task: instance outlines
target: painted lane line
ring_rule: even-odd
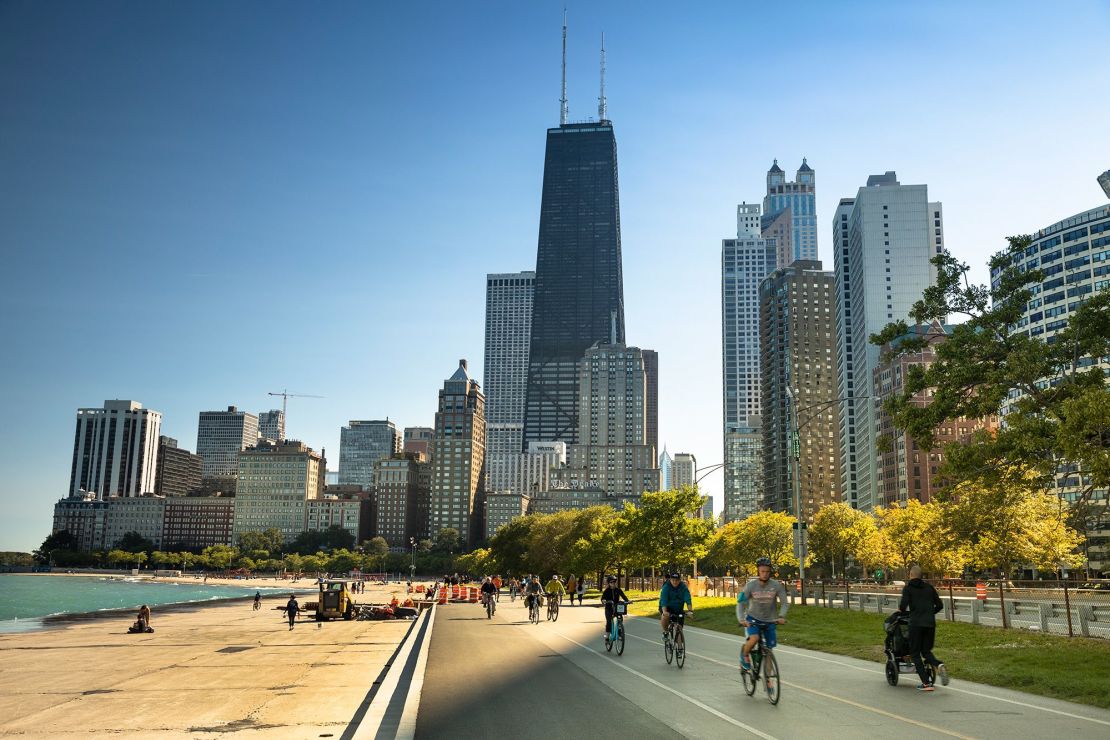
[[[737,727],[765,740],[776,740],[776,738],[753,727],[734,719],[706,704],[668,686],[617,661],[606,660],[607,664],[617,667],[629,672],[647,682],[657,687],[667,691],[687,701],[701,709]],[[601,658],[605,657],[599,652],[561,633],[557,633],[560,637]]]
[[[428,611],[427,623],[406,699],[398,727],[396,740],[414,740],[417,720],[428,658],[430,651],[431,639],[435,621],[436,605],[433,605]]]
[[[780,679],[781,683],[796,689],[832,700],[847,704],[856,708],[910,724],[935,732],[964,740],[974,740],[972,738],[932,725],[901,716],[876,708],[872,707],[806,687],[794,684]],[[687,654],[738,671],[738,666],[687,650]],[[656,642],[636,635],[629,635],[639,640],[653,644]]]
[[[947,692],[956,692],[1018,706],[1094,723],[1110,727],[1109,721],[1043,706],[953,686],[950,685],[943,690]],[[818,651],[811,651],[804,653],[780,646],[775,648],[776,652],[784,653],[797,656],[807,660],[815,660],[866,673],[883,675],[883,670],[859,666],[812,654]],[[698,634],[740,645],[742,640],[708,630],[689,626],[685,629],[696,629]],[[1041,698],[1031,694],[1032,699]]]
[[[408,661],[420,630],[419,618],[412,626],[405,640],[402,650],[396,656],[357,729],[352,736],[353,740],[369,740],[377,737],[383,723],[386,711],[395,693],[405,666]]]

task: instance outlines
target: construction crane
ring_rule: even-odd
[[[307,394],[298,394],[288,393],[286,388],[281,392],[269,392],[268,396],[280,396],[283,398],[282,415],[282,420],[285,426],[288,431],[287,401],[289,397],[300,398],[324,398],[323,396]]]

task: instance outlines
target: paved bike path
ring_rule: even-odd
[[[772,707],[760,689],[753,698],[743,694],[736,665],[739,637],[687,627],[687,662],[683,670],[665,664],[657,622],[640,617],[626,620],[627,648],[623,657],[605,652],[602,637],[603,618],[599,608],[563,606],[558,623],[529,624],[523,607],[504,601],[494,619],[487,621],[478,606],[458,605],[440,611],[428,670],[441,678],[431,688],[425,683],[425,701],[452,695],[471,718],[476,708],[522,707],[522,714],[549,718],[559,726],[575,714],[587,722],[598,717],[598,707],[613,707],[621,724],[638,738],[750,736],[769,738],[834,738],[895,733],[900,737],[1012,738],[1031,734],[1077,738],[1110,737],[1110,712],[957,680],[931,693],[916,692],[914,675],[904,674],[898,687],[887,686],[880,664],[789,647],[789,627],[780,629],[778,656],[783,682],[781,704]],[[514,737],[551,737],[550,729],[531,731],[513,724]],[[454,626],[445,636],[439,629],[444,623]]]

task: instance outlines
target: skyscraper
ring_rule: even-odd
[[[464,540],[472,543],[481,536],[484,523],[481,496],[484,491],[485,429],[485,400],[477,382],[468,376],[467,363],[463,358],[454,374],[446,380],[439,394],[438,409],[436,413],[429,520],[429,532],[434,537],[442,528],[455,528]]]
[[[226,411],[200,411],[197,436],[197,453],[203,460],[202,471],[205,487],[210,490],[216,489],[228,492],[235,492],[239,463],[238,458],[240,452],[258,443],[258,418],[253,414],[239,411],[235,406],[228,406]]]
[[[739,520],[759,509],[762,499],[762,485],[760,413],[759,284],[776,266],[776,243],[761,236],[760,205],[744,203],[737,208],[737,238],[722,240],[722,324],[724,459],[724,518],[725,522]]]
[[[365,491],[373,491],[375,483],[375,466],[381,460],[401,451],[402,441],[394,422],[387,420],[351,420],[348,426],[341,428],[339,471],[339,485],[361,485]]]
[[[646,443],[655,449],[659,450],[658,439],[659,420],[658,415],[659,367],[659,358],[657,350],[642,349],[646,385],[645,408],[645,427]]]
[[[659,455],[658,466],[660,470],[661,490],[670,490],[674,488],[672,475],[673,459],[664,445],[663,451]]]
[[[319,498],[325,487],[325,474],[326,462],[320,455],[299,441],[290,440],[279,443],[263,442],[238,454],[238,484],[234,507],[234,536],[236,541],[243,532],[260,532],[270,528],[280,529],[285,542],[291,541],[304,530],[307,500]]]
[[[154,493],[168,497],[187,496],[200,488],[202,479],[202,461],[201,457],[179,447],[176,439],[160,435],[159,441],[157,469],[156,473]]]
[[[695,484],[695,477],[697,465],[695,456],[690,453],[676,453],[673,459],[672,478],[673,488],[677,489],[683,486],[693,487]]]
[[[822,271],[820,262],[797,260],[790,265],[776,270],[763,281],[760,292],[761,336],[761,402],[764,508],[789,513],[810,522],[818,509],[840,499],[838,475],[836,469],[838,419],[836,360],[835,286],[833,273]],[[796,472],[792,435],[795,426],[800,428]],[[799,506],[796,512],[792,494],[798,470]]]
[[[833,228],[837,302],[837,333],[841,351],[838,370],[838,396],[841,406],[839,466],[844,499],[855,508],[870,510],[881,501],[876,471],[879,413],[870,389],[881,351],[867,340],[891,321],[907,317],[912,305],[935,280],[937,271],[930,258],[943,251],[942,208],[940,202],[929,202],[926,185],[900,185],[893,170],[883,175],[871,175],[854,199],[842,199],[834,217]]]
[[[279,409],[276,409],[264,412],[261,412],[258,417],[259,431],[260,438],[279,442],[285,439],[285,425],[284,412]]]
[[[764,225],[771,226],[778,215],[789,208],[792,223],[790,229],[791,238],[790,261],[799,259],[814,260],[818,258],[816,210],[815,205],[815,172],[804,159],[797,172],[795,181],[786,182],[784,171],[779,167],[776,159],[767,174],[767,192],[763,203]],[[779,266],[786,266],[780,260]]]
[[[524,417],[535,276],[534,272],[487,274],[484,368],[484,388],[486,399],[486,489],[492,491],[507,490],[511,478],[512,461],[522,454],[524,446]]]
[[[161,413],[143,408],[141,403],[130,400],[106,400],[102,408],[78,408],[71,471],[70,496],[77,496],[80,491],[95,492],[98,499],[103,500],[111,496],[135,496],[154,491],[161,420]]]
[[[612,123],[604,117],[593,123],[562,123],[558,128],[548,128],[541,205],[525,417],[525,441],[578,441],[578,365],[587,350],[596,342],[624,342],[625,334],[616,140]]]
[[[432,454],[432,442],[434,438],[434,429],[429,427],[405,427],[403,435],[403,452],[410,453],[418,453],[423,455],[425,459],[430,461]]]

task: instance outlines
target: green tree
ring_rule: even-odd
[[[706,554],[708,541],[713,531],[712,522],[696,516],[705,500],[695,489],[685,486],[669,491],[644,493],[638,505],[626,504],[616,528],[625,561],[632,567],[685,567]]]
[[[331,553],[327,561],[326,568],[329,572],[339,574],[345,574],[362,565],[362,559],[360,555],[345,549],[340,549]]]
[[[141,552],[152,552],[155,548],[154,543],[137,532],[132,531],[124,534],[116,544],[116,548],[134,553]]]
[[[77,538],[67,530],[59,530],[48,535],[40,546],[32,554],[36,562],[46,565],[60,551],[68,551],[72,552],[77,550]]]
[[[459,552],[461,545],[461,539],[459,530],[451,527],[446,527],[439,530],[436,535],[434,549],[439,552],[444,553],[450,553]]]
[[[431,552],[434,546],[434,542],[429,539],[421,539],[417,544],[417,552],[423,553],[427,553]]]
[[[181,562],[179,553],[159,551],[157,550],[150,554],[150,562],[155,568],[162,569],[168,569],[176,567]]]
[[[7,552],[0,552],[0,566],[16,567],[25,566],[30,566],[34,564],[34,558],[31,553],[5,551]]]
[[[257,557],[256,553],[266,553],[261,557],[267,557],[272,554],[278,554],[282,551],[284,543],[283,536],[278,528],[270,528],[264,531],[253,531],[243,532],[238,535],[237,542],[239,549],[244,552],[252,553],[252,557]]]
[[[213,545],[205,548],[202,553],[209,567],[219,570],[227,569],[239,556],[239,552],[237,548],[227,545]]]
[[[492,574],[493,561],[492,552],[488,549],[479,548],[469,553],[458,556],[455,560],[456,571],[479,577]]]
[[[838,571],[843,575],[849,557],[857,557],[866,541],[876,534],[875,520],[866,513],[858,510],[843,502],[837,502],[823,507],[815,514],[813,523],[808,528],[808,551],[818,562],[828,562],[831,566],[834,579]]]
[[[620,551],[617,533],[619,515],[610,506],[595,506],[577,512],[573,534],[573,541],[568,551],[564,571],[577,575],[592,574],[600,574],[615,564],[620,556]]]
[[[353,549],[355,542],[355,537],[346,529],[339,525],[333,525],[322,531],[305,531],[300,533],[287,549],[293,552],[304,555],[314,554],[322,550]]]
[[[388,542],[384,537],[377,536],[363,543],[363,549],[366,554],[376,558],[380,558],[387,554],[390,550]]]
[[[295,573],[304,572],[304,557],[295,553],[285,555],[282,561],[286,570]]]
[[[514,518],[509,524],[502,526],[490,540],[489,547],[500,570],[507,574],[523,574],[531,569],[528,558],[529,554],[529,540],[532,527],[539,518],[539,515]]]
[[[949,530],[943,525],[944,517],[940,505],[934,502],[923,504],[912,498],[904,505],[877,508],[874,513],[878,526],[881,539],[880,548],[885,555],[886,564],[905,570],[915,563],[920,564],[927,573],[944,573],[954,562],[949,551],[953,545]]]
[[[728,523],[716,531],[710,549],[710,561],[718,565],[737,567],[741,572],[754,573],[756,560],[762,556],[770,559],[775,568],[798,566],[793,543],[793,526],[796,521],[794,517],[783,512],[759,511],[741,520]]]

